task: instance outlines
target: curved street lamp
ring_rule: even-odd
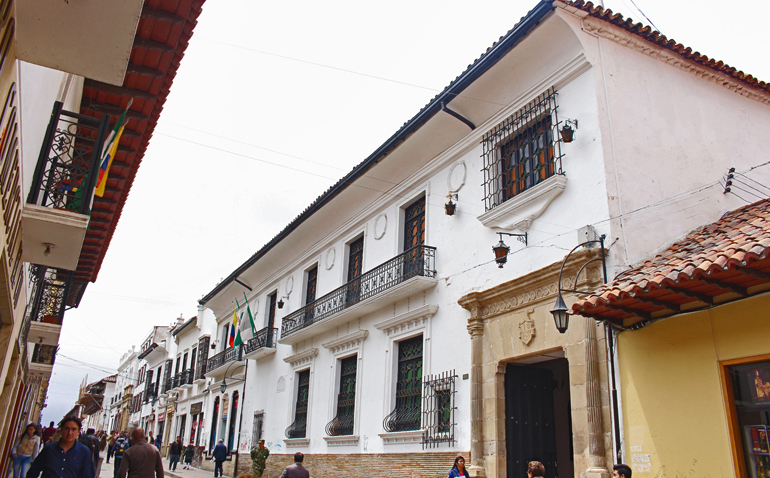
[[[598,261],[602,262],[604,284],[607,282],[606,257],[605,256],[604,241],[607,236],[603,234],[596,240],[592,240],[586,241],[576,246],[567,254],[562,263],[559,274],[558,283],[558,293],[556,303],[553,309],[550,311],[554,317],[556,326],[560,333],[565,333],[569,324],[568,308],[562,296],[562,292],[569,292],[583,294],[590,294],[593,292],[570,289],[563,289],[561,283],[563,271],[567,261],[573,252],[581,247],[596,243],[600,243],[600,258],[596,258],[586,261],[580,268],[575,276],[574,284],[577,286],[577,281],[580,274],[588,264]]]

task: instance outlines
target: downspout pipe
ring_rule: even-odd
[[[471,130],[475,130],[476,126],[469,120],[463,116],[447,107],[443,100],[440,104],[441,110],[447,113],[461,121],[465,124],[470,127]]]

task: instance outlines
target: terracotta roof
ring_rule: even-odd
[[[725,214],[720,220],[690,234],[687,238],[674,244],[661,254],[630,270],[621,273],[609,284],[604,285],[587,298],[572,305],[572,313],[606,319],[616,322],[628,319],[646,319],[669,315],[700,306],[727,302],[765,290],[754,287],[770,284],[770,199],[766,199]]]
[[[770,84],[762,81],[722,62],[708,57],[665,36],[649,27],[618,14],[609,9],[605,9],[600,6],[595,6],[589,1],[579,0],[575,1],[565,1],[565,3],[586,12],[591,16],[605,21],[637,35],[650,42],[676,53],[689,60],[693,61],[711,69],[724,73],[737,80],[756,88],[770,92]]]
[[[89,226],[67,300],[68,306],[77,306],[88,283],[96,280],[135,177],[147,148],[196,24],[205,0],[145,0],[137,30],[123,85],[119,87],[86,79],[79,113],[99,118],[109,113],[113,126],[122,111],[134,99],[127,115],[128,123],[120,142],[118,151],[110,170],[104,197],[95,197]]]

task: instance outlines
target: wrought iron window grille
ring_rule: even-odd
[[[337,413],[333,419],[326,425],[326,432],[328,436],[337,436],[352,435],[354,431],[355,399],[358,355],[354,355],[340,361],[340,390],[337,397]]]
[[[297,396],[295,408],[295,418],[291,425],[285,430],[285,436],[290,439],[297,438],[305,438],[307,433],[307,419],[309,400],[309,387],[310,369],[297,373],[298,381]]]
[[[31,295],[31,307],[29,311],[31,321],[50,323],[61,325],[66,309],[66,300],[74,272],[32,264],[29,268]]]
[[[557,114],[558,106],[556,89],[551,88],[488,132],[482,140],[482,158],[483,162],[485,211],[488,211],[556,174],[563,174],[560,130],[561,124]]]
[[[283,319],[281,333],[282,337],[286,337],[302,329],[336,314],[362,301],[375,296],[407,280],[417,276],[430,277],[436,277],[435,262],[436,247],[419,245],[409,249],[392,259],[359,276],[337,289],[317,299],[289,315]]]
[[[455,442],[454,432],[455,426],[455,405],[456,383],[457,376],[454,370],[436,375],[426,376],[423,381],[423,394],[422,398],[423,412],[422,419],[424,430],[421,442],[423,449],[437,447],[442,443],[446,443],[451,447]]]
[[[261,410],[254,412],[253,419],[251,448],[258,446],[259,440],[262,438],[264,422],[265,414],[264,410]]]
[[[383,428],[388,432],[419,430],[421,426],[422,370],[423,336],[416,337],[399,342],[398,353],[398,373],[396,385],[396,402],[394,410],[383,419]]]

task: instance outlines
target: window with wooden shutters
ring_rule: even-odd
[[[482,139],[482,152],[484,180],[485,210],[488,211],[556,174],[561,174],[561,138],[558,132],[559,122],[557,115],[557,91],[550,89],[495,127]]]

